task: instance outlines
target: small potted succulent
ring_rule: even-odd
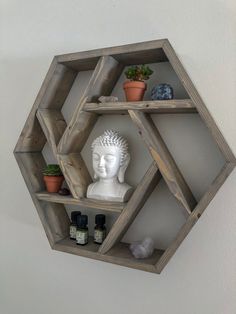
[[[144,81],[149,79],[149,77],[153,72],[149,67],[145,65],[140,65],[142,66],[133,66],[129,67],[125,73],[126,76],[129,81],[125,81],[123,85],[123,87],[125,91],[127,101],[140,101],[143,99],[144,93],[146,89],[146,84]]]
[[[44,179],[47,191],[50,193],[57,193],[60,189],[64,180],[64,178],[60,168],[59,165],[55,164],[49,164],[43,171]]]

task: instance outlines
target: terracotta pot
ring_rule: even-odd
[[[146,88],[146,83],[141,81],[128,81],[124,82],[123,86],[126,96],[126,100],[129,101],[142,101]]]
[[[50,193],[57,193],[60,189],[64,180],[64,177],[62,176],[45,176],[43,177],[45,182],[47,191]]]

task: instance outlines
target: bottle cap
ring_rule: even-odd
[[[106,220],[106,216],[103,214],[97,214],[95,217],[95,221],[96,225],[104,225]]]
[[[82,214],[81,213],[80,211],[72,211],[71,214],[71,219],[72,223],[76,223],[77,221],[77,216]]]
[[[78,227],[82,227],[82,228],[87,226],[88,222],[88,216],[86,215],[78,215],[77,218],[77,223]]]

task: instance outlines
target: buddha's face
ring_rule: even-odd
[[[113,178],[117,176],[119,171],[121,159],[121,152],[119,147],[113,146],[102,146],[98,145],[94,147],[92,158],[93,158],[93,168],[95,172],[96,175],[100,178],[104,179],[108,179]]]

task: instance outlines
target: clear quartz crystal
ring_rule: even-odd
[[[153,239],[149,237],[145,237],[143,241],[141,242],[133,243],[130,245],[130,249],[134,257],[138,259],[150,257],[153,253],[154,249],[154,243]]]

